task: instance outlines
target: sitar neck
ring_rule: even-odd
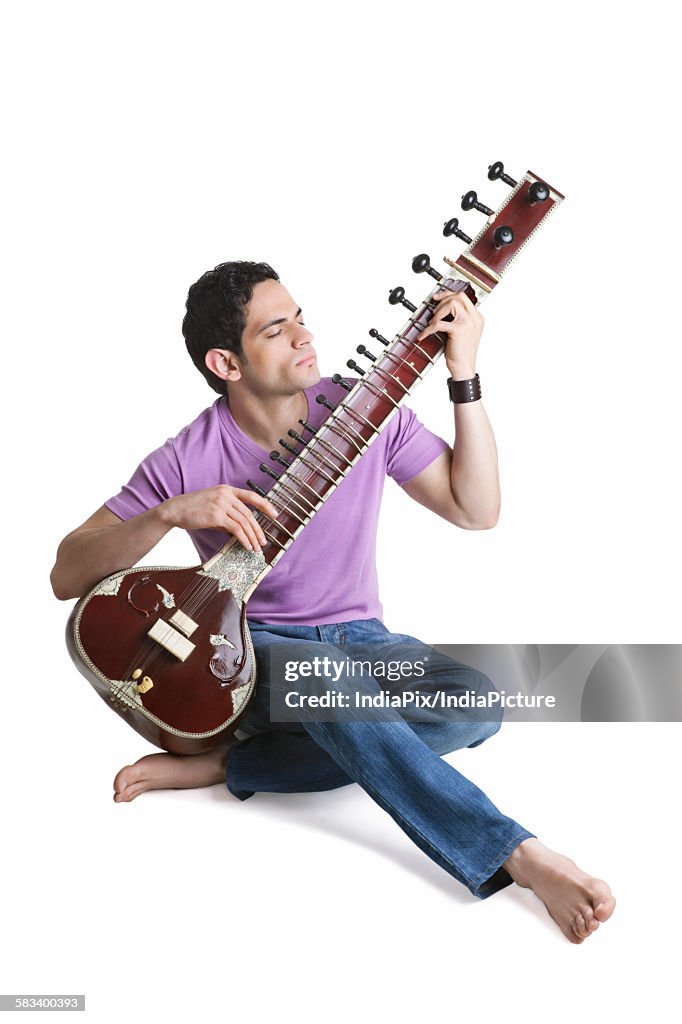
[[[455,273],[444,277],[431,269],[427,255],[414,258],[413,269],[430,273],[438,282],[418,308],[405,300],[403,289],[394,289],[390,301],[401,302],[412,314],[401,332],[390,343],[376,333],[372,351],[363,350],[371,365],[364,371],[355,365],[361,376],[354,384],[342,379],[343,397],[335,404],[318,394],[317,401],[329,408],[329,415],[318,427],[301,427],[309,437],[297,433],[296,440],[302,446],[291,457],[270,465],[263,463],[260,470],[275,479],[266,496],[280,512],[274,519],[259,511],[255,516],[268,540],[261,551],[248,552],[233,538],[202,567],[202,572],[219,579],[221,588],[229,588],[245,600],[263,577],[280,559],[391,420],[406,398],[411,394],[443,353],[446,338],[437,332],[416,340],[432,319],[436,304],[433,293],[445,289],[466,293],[474,303],[480,303],[495,288],[505,270],[563,196],[529,171],[514,187],[509,196],[457,260],[445,260]],[[276,474],[273,465],[284,465],[284,471]]]
[[[245,599],[294,542],[379,435],[443,353],[445,339],[437,333],[415,340],[432,319],[435,302],[429,294],[398,336],[390,344],[384,344],[377,335],[370,357],[370,366],[354,384],[344,380],[345,395],[335,405],[321,394],[317,400],[330,409],[327,418],[313,430],[302,426],[297,442],[303,447],[289,460],[281,460],[286,466],[278,475],[271,464],[261,463],[261,471],[275,479],[266,497],[280,512],[274,519],[259,511],[255,516],[268,540],[261,552],[248,552],[233,538],[202,567],[205,573],[220,579],[221,585],[237,591]],[[478,297],[467,281],[445,278],[432,291],[447,288],[454,292],[467,291],[474,302]]]

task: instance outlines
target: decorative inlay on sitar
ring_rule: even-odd
[[[332,380],[347,393],[335,406],[320,394],[316,400],[330,410],[327,419],[316,428],[302,421],[288,433],[295,444],[284,443],[288,459],[279,451],[271,452],[272,465],[262,464],[260,469],[275,481],[266,496],[279,510],[276,520],[259,511],[255,515],[268,540],[262,551],[249,552],[233,537],[204,565],[187,569],[143,566],[117,572],[101,582],[75,605],[67,627],[67,645],[77,666],[99,693],[135,729],[159,748],[178,753],[198,753],[212,747],[236,728],[256,685],[256,662],[246,619],[246,603],[254,589],[288,549],[442,355],[445,339],[438,332],[415,341],[431,320],[436,304],[431,295],[438,290],[465,291],[472,301],[480,304],[497,286],[510,264],[564,197],[530,170],[517,184],[498,163],[489,167],[488,179],[501,179],[513,189],[496,212],[481,204],[473,191],[462,197],[462,210],[479,210],[487,219],[473,241],[464,233],[455,217],[444,225],[444,236],[456,236],[470,244],[455,260],[445,257],[446,273],[435,271],[425,253],[413,259],[412,270],[434,278],[434,287],[417,307],[408,301],[402,288],[392,290],[388,301],[407,307],[411,317],[391,342],[372,329],[372,352],[361,344],[356,350],[369,361],[365,369],[350,359],[347,365],[361,375],[354,384],[337,373]],[[264,496],[266,492],[250,479],[246,485]]]

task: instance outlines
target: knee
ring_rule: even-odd
[[[478,746],[495,733],[500,728],[500,721],[494,721],[477,720],[473,715],[453,721],[443,721],[426,725],[422,723],[411,723],[411,726],[430,748],[440,755],[452,752],[456,750]]]
[[[501,720],[495,718],[495,720],[476,722],[476,740],[468,745],[469,748],[477,747],[497,732],[498,732],[501,726]]]
[[[491,702],[491,695],[499,693],[496,686],[486,674],[474,668],[469,668],[466,677],[465,687],[476,695],[477,706],[471,709],[469,724],[474,734],[474,740],[466,746],[470,748],[477,747],[500,730],[502,717],[502,711],[498,704]],[[479,704],[480,698],[485,698],[485,705]]]
[[[491,696],[499,692],[489,677],[482,672],[472,667],[462,665],[460,673],[453,679],[451,675],[443,685],[445,689],[455,692],[462,703],[441,725],[442,741],[453,740],[450,749],[458,747],[476,747],[500,730],[503,713],[499,705]]]
[[[486,697],[490,694],[498,692],[496,687],[490,678],[484,673],[474,668],[470,668],[467,674],[466,683],[467,688],[474,691],[478,697]]]

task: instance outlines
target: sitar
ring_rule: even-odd
[[[531,171],[515,182],[498,161],[488,168],[488,180],[505,182],[512,189],[496,211],[481,203],[473,190],[461,199],[462,210],[482,213],[487,220],[473,239],[464,233],[455,217],[445,223],[443,236],[459,238],[469,246],[455,259],[444,257],[444,271],[434,270],[426,253],[413,258],[412,270],[437,282],[418,307],[409,301],[402,286],[390,291],[389,302],[409,310],[409,320],[391,342],[372,329],[376,353],[359,344],[357,351],[369,361],[365,368],[352,359],[347,363],[358,379],[334,375],[333,380],[346,394],[335,406],[320,394],[316,400],[330,410],[327,418],[316,429],[301,420],[301,430],[288,431],[297,446],[286,444],[289,459],[277,450],[270,454],[280,473],[264,462],[259,469],[274,482],[267,493],[250,479],[246,485],[270,500],[280,513],[274,520],[259,510],[255,515],[267,539],[262,549],[249,552],[233,536],[205,563],[191,568],[137,566],[108,575],[76,603],[67,623],[67,647],[77,667],[104,700],[140,734],[161,750],[190,755],[211,749],[236,730],[258,685],[256,659],[246,617],[247,600],[373,443],[444,352],[446,337],[437,332],[415,340],[433,318],[436,290],[465,291],[473,303],[481,303],[498,285],[504,273],[565,196]]]

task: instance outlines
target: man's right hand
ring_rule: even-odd
[[[175,496],[166,500],[158,509],[166,524],[187,530],[216,529],[234,535],[246,550],[257,550],[268,541],[254,515],[251,505],[273,518],[278,515],[278,511],[272,503],[254,491],[226,485],[214,487]]]
[[[274,518],[278,511],[271,503],[256,492],[227,485],[219,486],[172,497],[147,511],[123,521],[104,505],[61,541],[51,576],[53,591],[59,599],[66,600],[82,596],[100,580],[117,571],[134,565],[142,558],[175,526],[187,529],[217,529],[234,536],[248,550],[258,550],[267,540],[249,505],[254,506]]]

